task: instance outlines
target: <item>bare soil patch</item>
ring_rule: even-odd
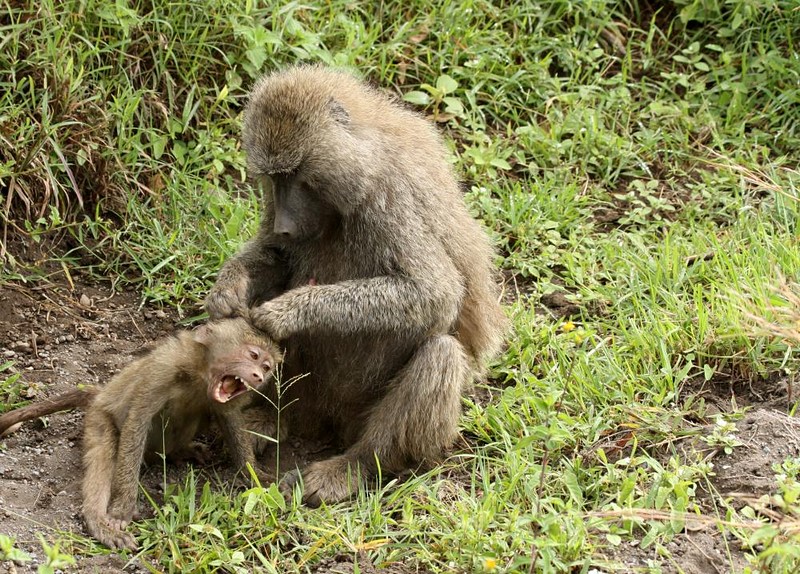
[[[725,519],[724,510],[720,511],[715,500],[725,500],[738,510],[748,505],[770,520],[778,522],[784,518],[759,497],[775,493],[778,487],[773,466],[790,458],[800,458],[800,419],[788,415],[785,410],[791,403],[791,381],[776,375],[760,380],[750,380],[718,377],[707,382],[686,385],[682,393],[702,396],[708,407],[708,414],[730,413],[745,406],[745,413],[734,422],[735,430],[732,434],[740,444],[727,453],[721,445],[710,445],[698,437],[711,436],[715,431],[715,423],[705,425],[697,437],[687,441],[678,441],[663,454],[664,459],[676,452],[686,461],[706,460],[714,465],[708,486],[701,486],[697,498],[703,517]],[[652,572],[691,574],[743,572],[748,566],[752,568],[753,553],[747,550],[736,537],[721,534],[713,519],[689,525],[661,550],[653,546],[643,550],[636,544],[624,544],[610,551],[610,557],[630,567],[632,572]]]
[[[793,381],[781,373],[775,373],[766,377],[739,376],[735,373],[716,373],[708,382],[699,377],[690,381],[683,387],[682,394],[702,397],[709,408],[709,414],[718,413],[726,413],[736,409],[745,407],[760,408],[767,408],[787,412],[798,398],[795,393]]]

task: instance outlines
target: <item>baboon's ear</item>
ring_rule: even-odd
[[[192,333],[194,341],[204,346],[208,347],[210,344],[213,331],[213,327],[208,324],[204,324],[194,329]]]
[[[330,98],[327,105],[328,111],[335,120],[340,123],[344,125],[349,124],[350,120],[350,116],[348,112],[343,105],[334,98]]]

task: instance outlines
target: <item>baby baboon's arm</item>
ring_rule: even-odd
[[[116,455],[118,451],[119,433],[113,418],[106,410],[97,407],[88,409],[84,421],[84,475],[82,487],[83,493],[83,515],[89,534],[109,548],[125,548],[136,551],[137,545],[133,536],[124,530],[126,524],[109,516],[107,512],[111,497]]]
[[[156,416],[165,407],[171,396],[171,389],[175,382],[175,374],[171,372],[169,377],[150,379],[148,385],[134,401],[119,431],[118,443],[113,482],[114,497],[109,508],[109,515],[125,524],[131,520],[136,510],[139,474],[148,440],[148,434]],[[188,421],[175,421],[171,424],[186,424]]]

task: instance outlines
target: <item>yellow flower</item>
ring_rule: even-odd
[[[566,321],[562,326],[562,332],[567,333],[568,333],[576,329],[576,328],[575,324],[571,321]]]
[[[483,559],[483,566],[486,571],[493,572],[497,567],[497,563],[496,559],[487,557]]]

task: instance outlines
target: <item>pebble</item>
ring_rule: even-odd
[[[11,358],[16,357],[17,353],[11,349],[7,349],[3,351],[3,353],[4,357]]]

